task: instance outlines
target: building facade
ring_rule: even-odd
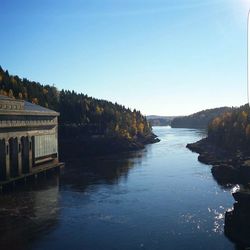
[[[38,172],[43,170],[43,168],[53,167],[59,164],[58,157],[58,119],[59,113],[37,105],[21,100],[17,100],[4,96],[0,96],[0,182],[7,181]]]

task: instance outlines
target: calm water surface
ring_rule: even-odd
[[[0,237],[1,249],[84,249],[88,250],[115,249],[168,249],[172,250],[185,249],[230,249],[239,249],[225,237],[223,232],[224,220],[224,213],[226,209],[231,208],[234,202],[229,189],[219,186],[213,178],[210,171],[210,167],[197,162],[197,154],[192,153],[185,147],[187,143],[196,141],[204,136],[202,131],[186,129],[173,129],[165,127],[155,127],[154,132],[162,139],[160,143],[149,145],[145,150],[135,153],[89,160],[77,160],[67,163],[66,167],[60,178],[56,177],[37,181],[39,182],[18,192],[4,195],[0,197]]]

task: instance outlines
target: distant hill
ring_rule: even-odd
[[[147,120],[148,120],[151,126],[168,126],[172,123],[170,122],[176,117],[174,116],[161,116],[153,115],[149,115],[148,117],[147,115]]]
[[[209,109],[205,110],[192,114],[188,116],[177,117],[172,120],[171,123],[171,127],[176,128],[207,128],[210,122],[216,117],[221,115],[226,112],[229,112],[233,109],[229,107],[221,107],[219,108]]]

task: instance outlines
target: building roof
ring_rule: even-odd
[[[49,109],[41,106],[39,105],[34,104],[26,101],[24,101],[24,110],[28,111],[43,112],[56,112],[54,111]]]
[[[0,95],[0,114],[4,114],[27,115],[50,115],[57,116],[60,114],[55,111],[43,107],[39,105],[35,104],[25,101],[12,98],[2,95]]]

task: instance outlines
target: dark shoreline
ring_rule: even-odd
[[[194,143],[187,144],[186,147],[192,151],[199,154],[198,159],[201,163],[212,165],[211,171],[214,177],[218,183],[222,185],[231,184],[245,184],[250,182],[250,155],[247,153],[239,150],[235,151],[230,151],[218,146],[214,143],[208,138],[205,138],[201,140]]]
[[[236,244],[236,249],[248,249],[250,242],[249,238],[250,232],[249,228],[250,222],[250,216],[249,212],[250,206],[250,188],[249,184],[250,180],[250,154],[241,150],[229,150],[217,145],[208,137],[194,143],[187,144],[186,147],[192,151],[199,154],[198,159],[201,163],[212,165],[211,172],[217,183],[225,188],[230,187],[235,184],[240,184],[232,194],[235,201],[233,209],[226,211],[225,216],[224,233],[227,238]]]

